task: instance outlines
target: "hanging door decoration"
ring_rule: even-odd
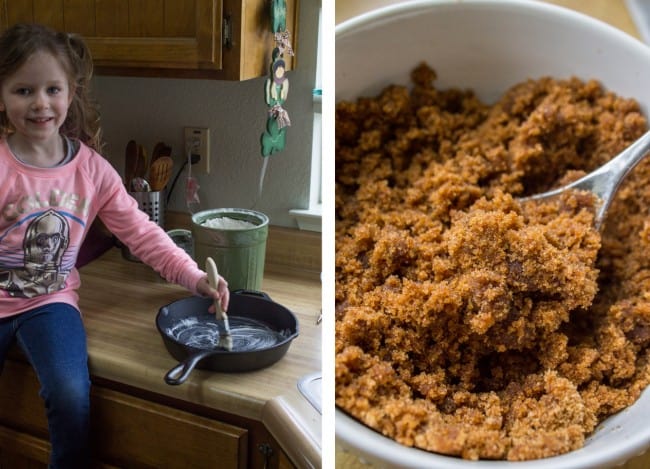
[[[267,157],[284,149],[286,141],[286,132],[291,123],[289,115],[284,106],[289,90],[289,81],[286,75],[286,69],[285,54],[293,56],[294,54],[290,41],[290,32],[286,30],[286,0],[271,0],[271,24],[275,45],[272,54],[272,60],[270,66],[270,75],[265,83],[265,100],[268,107],[268,114],[265,132],[261,136],[261,152],[263,157]]]

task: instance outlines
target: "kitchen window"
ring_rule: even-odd
[[[315,85],[313,92],[313,102],[314,106],[313,121],[312,153],[309,204],[308,209],[296,209],[289,211],[296,219],[300,230],[319,231],[323,230],[321,222],[322,216],[322,90],[321,86],[322,56],[322,12],[319,8],[319,27],[317,43],[317,55]]]

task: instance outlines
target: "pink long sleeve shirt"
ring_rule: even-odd
[[[74,159],[63,165],[52,168],[38,168],[23,164],[14,157],[5,140],[0,140],[0,254],[0,318],[17,314],[47,303],[62,302],[78,307],[79,274],[75,266],[79,250],[93,220],[98,216],[110,231],[126,244],[134,255],[153,268],[168,281],[181,285],[194,293],[198,280],[205,275],[185,252],[174,244],[166,233],[138,208],[136,201],[128,194],[119,175],[107,160],[82,143]]]

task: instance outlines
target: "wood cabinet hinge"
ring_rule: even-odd
[[[222,36],[223,38],[222,43],[225,48],[231,49],[233,45],[232,18],[230,14],[224,14],[222,28]]]
[[[264,455],[264,469],[267,469],[269,466],[270,459],[274,453],[273,449],[269,443],[262,443],[258,445],[258,451]]]

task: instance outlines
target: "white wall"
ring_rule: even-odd
[[[299,0],[299,33],[292,41],[297,52],[296,69],[288,73],[290,89],[285,105],[291,119],[285,150],[270,156],[261,199],[255,206],[262,161],[259,138],[265,128],[268,109],[264,97],[265,77],[241,82],[180,79],[109,77],[98,76],[93,79],[94,95],[99,103],[106,146],[103,154],[122,174],[125,146],[131,138],[144,145],[150,154],[156,141],[163,141],[172,146],[175,161],[174,176],[184,160],[183,126],[206,127],[210,129],[210,175],[199,176],[201,205],[193,211],[222,207],[253,208],[266,214],[273,225],[296,227],[296,223],[288,210],[308,207],[312,140],[313,89],[315,80],[319,0]],[[168,209],[187,211],[184,196],[184,171],[174,189]]]

